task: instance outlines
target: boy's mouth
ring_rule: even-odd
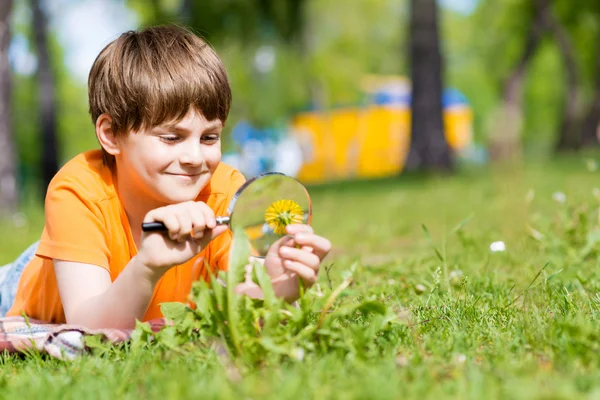
[[[199,176],[202,175],[202,172],[197,172],[199,173],[167,173],[168,175],[184,177],[194,178]]]

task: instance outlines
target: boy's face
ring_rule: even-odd
[[[116,158],[119,179],[126,181],[126,187],[137,196],[143,196],[159,205],[172,204],[195,199],[203,188],[208,184],[221,159],[221,133],[223,126],[220,120],[207,121],[203,115],[191,109],[180,122],[166,123],[152,128],[130,133],[119,138],[120,151]]]

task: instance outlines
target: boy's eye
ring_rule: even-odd
[[[164,136],[160,136],[160,139],[165,142],[169,143],[173,143],[178,141],[180,139],[179,136],[171,135],[162,135]]]
[[[220,137],[219,135],[206,135],[202,137],[202,141],[206,143],[211,144],[215,143],[219,141]]]

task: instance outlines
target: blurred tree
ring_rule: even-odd
[[[300,40],[304,25],[304,7],[307,0],[235,0],[231,1],[211,0],[198,1],[188,0],[152,0],[148,2],[144,0],[127,0],[130,7],[137,11],[141,18],[142,24],[146,26],[169,23],[183,23],[196,31],[209,41],[214,42],[227,37],[233,37],[242,41],[247,44],[261,39],[268,35],[274,35],[288,43]]]
[[[544,30],[541,15],[537,13],[531,3],[524,3],[520,8],[520,28],[525,27],[524,44],[519,58],[503,83],[501,103],[493,115],[493,125],[490,133],[489,148],[491,160],[496,161],[514,160],[520,158],[522,151],[522,143],[521,136],[523,116],[523,89],[525,78],[525,73],[541,42]]]
[[[561,56],[564,67],[565,81],[565,94],[562,100],[563,105],[562,118],[561,124],[557,133],[558,138],[555,146],[557,151],[577,149],[580,145],[580,125],[579,127],[581,108],[578,95],[579,77],[579,73],[577,63],[574,54],[574,48],[569,35],[565,28],[557,17],[549,0],[536,0],[537,12],[545,30],[549,32],[554,40]]]
[[[0,2],[0,214],[4,215],[16,211],[18,203],[18,193],[16,181],[16,160],[14,148],[13,136],[10,107],[11,101],[11,75],[8,56],[8,52],[11,34],[10,27],[10,18],[12,6],[12,0],[4,0]]]
[[[598,146],[600,139],[600,38],[596,38],[597,43],[595,47],[596,59],[596,76],[592,99],[588,107],[588,110],[583,121],[582,128],[582,145],[587,147],[592,146]]]
[[[450,150],[445,138],[442,114],[442,60],[440,46],[438,24],[438,7],[435,0],[411,0],[410,38],[411,48],[412,103],[411,132],[411,146],[407,162],[407,167],[412,168],[440,170],[452,170],[452,163]]]
[[[38,99],[39,103],[40,122],[39,126],[42,145],[41,164],[42,189],[41,194],[44,199],[48,185],[58,170],[59,166],[58,157],[56,104],[55,81],[52,69],[49,53],[48,22],[45,14],[40,5],[40,0],[30,0],[32,12],[33,32],[34,41],[37,52],[38,65],[37,74],[39,95]]]
[[[581,116],[580,143],[582,147],[597,146],[599,142],[600,120],[600,1],[579,2],[575,8],[570,0],[557,0],[558,4],[557,10],[569,33],[574,39],[575,53],[583,76],[581,80],[583,84],[579,89],[586,101],[584,111]]]
[[[262,39],[269,35],[273,35],[290,44],[300,41],[304,26],[304,7],[307,0],[289,0],[285,1],[277,0],[215,1],[183,1],[182,20],[202,34],[210,41],[229,36],[237,37],[247,44]]]
[[[545,46],[552,45],[562,68],[564,77],[562,85],[549,85],[558,88],[557,106],[561,111],[556,124],[548,124],[549,129],[555,132],[555,150],[577,149],[580,144],[580,123],[582,111],[581,97],[579,93],[580,79],[580,70],[575,52],[576,50],[569,33],[561,18],[557,15],[556,0],[542,0],[514,1],[510,0],[503,6],[497,3],[486,2],[483,8],[488,8],[488,15],[495,15],[501,22],[496,27],[496,33],[492,33],[498,43],[500,38],[504,38],[505,42],[493,47],[494,56],[490,55],[489,71],[501,71],[497,75],[502,83],[502,100],[499,106],[493,113],[489,144],[491,158],[496,161],[520,158],[523,132],[526,128],[527,120],[531,126],[532,117],[524,118],[525,111],[540,113],[535,109],[544,106],[540,98],[532,105],[530,97],[526,106],[523,97],[527,80],[538,82],[539,67],[531,74],[526,74],[540,56],[540,51],[547,53]],[[514,60],[512,68],[506,69],[506,60]],[[545,95],[544,103],[548,103],[549,94],[538,94]],[[519,55],[515,58],[515,49],[519,49]],[[544,70],[545,75],[552,72]]]

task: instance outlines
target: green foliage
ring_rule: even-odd
[[[225,351],[239,367],[250,368],[254,366],[292,361],[302,362],[305,357],[320,357],[331,354],[365,360],[379,356],[389,351],[392,339],[402,334],[402,326],[392,309],[374,296],[355,299],[345,296],[345,291],[356,278],[351,271],[336,289],[316,295],[313,290],[303,294],[298,305],[291,305],[276,297],[264,265],[258,262],[253,264],[255,281],[262,289],[265,298],[258,300],[238,295],[234,290],[237,284],[243,282],[243,271],[250,253],[248,241],[243,231],[236,231],[232,248],[230,270],[226,273],[222,272],[209,283],[199,281],[192,290],[191,299],[195,305],[193,309],[181,304],[165,303],[162,307],[163,315],[174,324],[165,328],[158,334],[154,334],[141,324],[136,329],[133,346],[157,346],[167,349],[180,349],[187,343],[208,347],[215,346]],[[147,340],[152,335],[152,344]],[[350,271],[357,270],[355,265]]]

